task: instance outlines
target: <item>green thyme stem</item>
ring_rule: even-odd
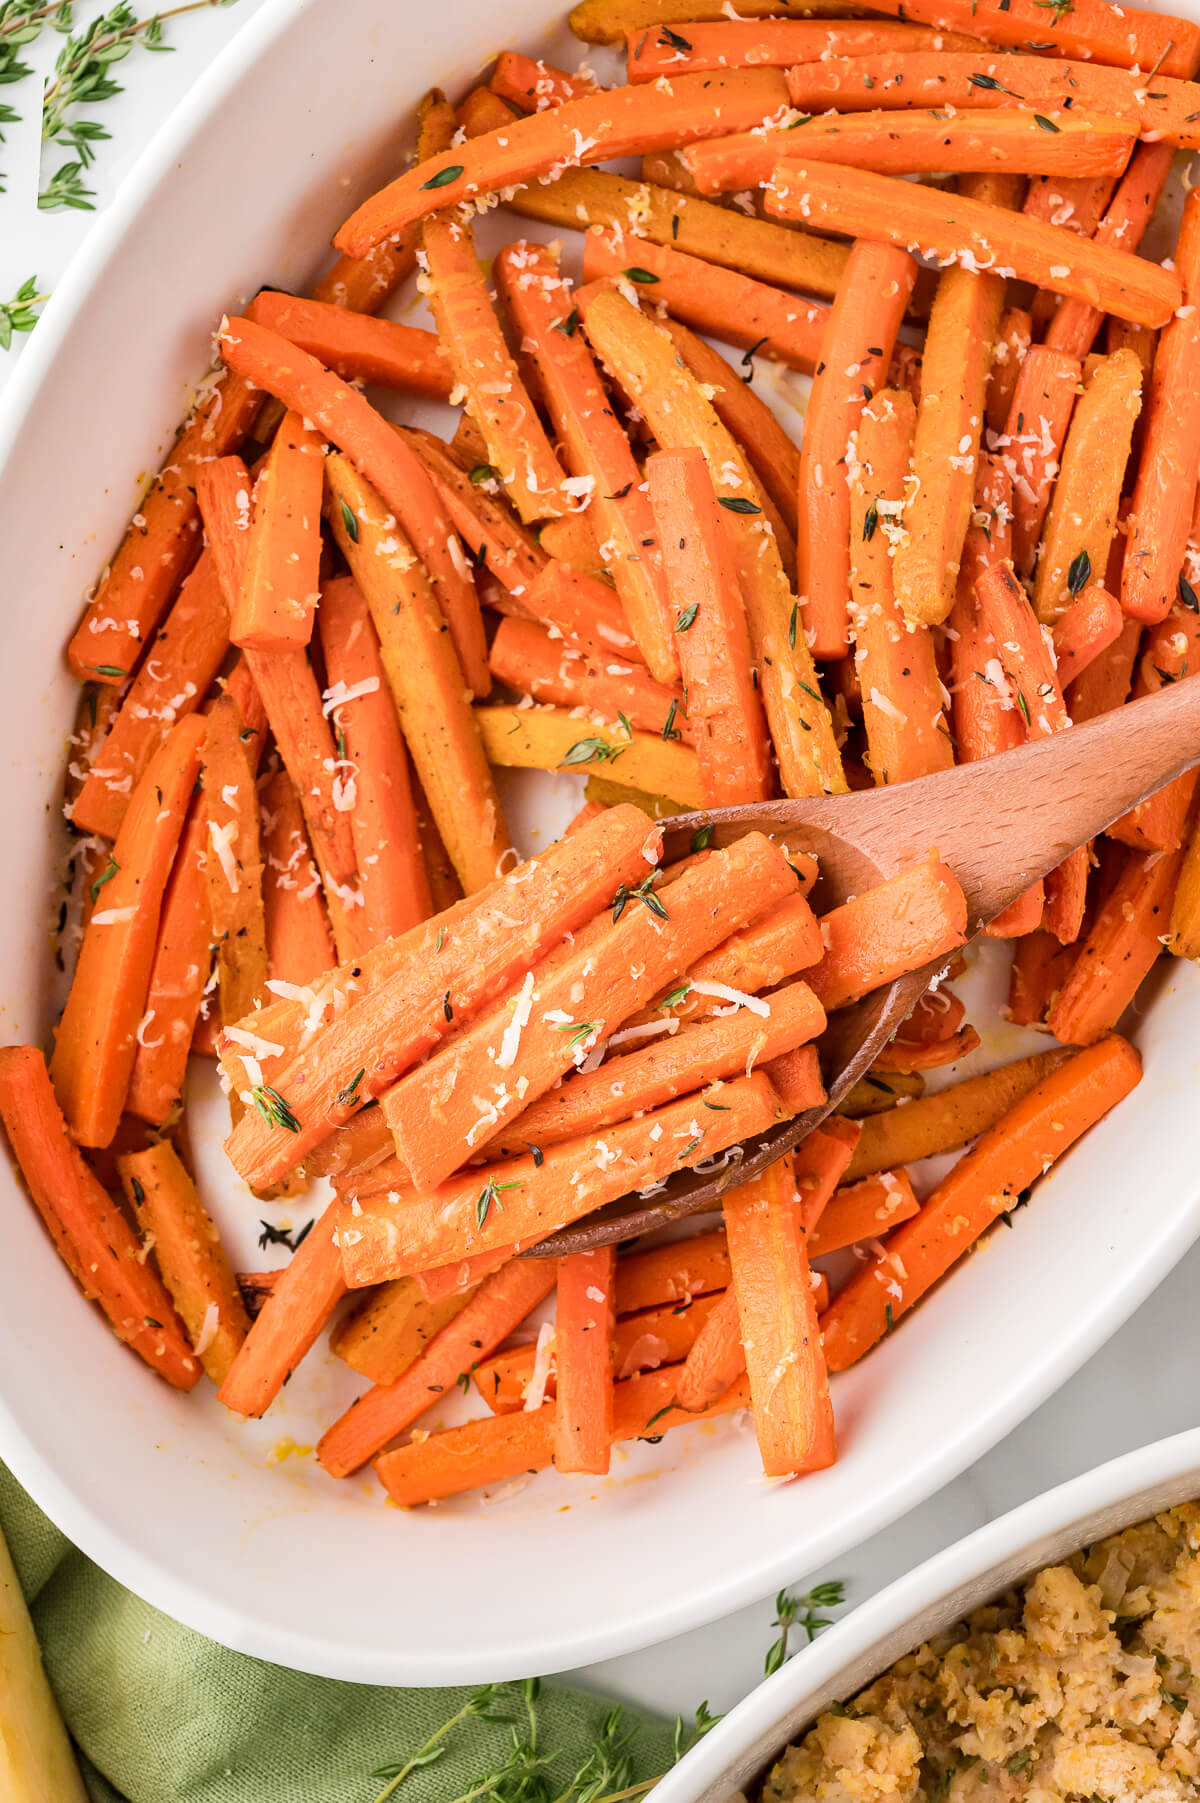
[[[48,297],[37,293],[37,277],[32,277],[23,283],[11,300],[0,304],[0,351],[7,351],[15,334],[32,332],[38,317],[36,310]]]
[[[426,1760],[428,1754],[441,1744],[458,1724],[477,1712],[472,1698],[437,1729],[429,1738],[401,1767],[374,1799],[374,1803],[383,1803],[394,1794],[404,1780]]]

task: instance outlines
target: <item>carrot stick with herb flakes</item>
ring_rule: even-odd
[[[1156,142],[1139,145],[1090,241],[1102,250],[1115,248],[1119,253],[1135,253],[1160,199],[1174,157],[1170,143]],[[1046,329],[1046,344],[1083,359],[1091,349],[1108,310],[1099,301],[1080,296],[1064,300],[1056,309]],[[1194,93],[1190,83],[1182,92]]]
[[[684,31],[647,31],[631,25],[626,34],[627,80],[632,84],[693,73],[752,67],[777,67],[786,69],[830,56],[853,56],[902,52],[971,50],[978,47],[978,36],[967,37],[920,26],[871,20],[833,20],[789,18],[785,16],[763,21],[741,18],[717,22],[689,21]]]
[[[1089,1045],[1114,1028],[1162,950],[1169,931],[1173,899],[1183,861],[1183,851],[1130,856],[1116,883],[1091,920],[1074,964],[1063,980],[1046,1018],[1050,1031],[1064,1044]]]
[[[914,403],[905,391],[884,388],[862,410],[848,492],[849,608],[854,647],[854,666],[862,692],[863,725],[867,741],[867,762],[877,785],[899,783],[951,767],[955,755],[943,714],[935,647],[930,629],[907,619],[896,602],[889,528],[902,513],[915,420]]]
[[[1032,345],[1032,318],[1030,312],[1022,308],[1006,307],[1000,316],[987,385],[985,408],[985,422],[990,431],[1001,434],[1006,430],[1013,395],[1026,357]]]
[[[891,1328],[1055,1160],[1138,1084],[1142,1073],[1138,1052],[1124,1039],[1111,1035],[1052,1070],[981,1138],[931,1194],[916,1216],[896,1229],[879,1260],[858,1272],[822,1316],[823,1349],[831,1371],[844,1370],[868,1352]]]
[[[390,320],[375,318],[340,307],[264,288],[249,305],[246,316],[304,349],[347,381],[360,380],[421,395],[431,400],[448,401],[453,385],[453,376],[435,333]]]
[[[537,621],[514,616],[503,619],[492,642],[489,661],[494,678],[512,690],[564,708],[584,708],[590,713],[628,721],[635,728],[660,735],[675,705],[674,722],[685,743],[693,743],[695,733],[683,709],[682,689],[659,684],[642,666],[589,660],[559,636],[554,636]]]
[[[525,113],[541,111],[595,93],[598,87],[594,78],[583,73],[572,75],[540,59],[536,60],[512,50],[504,50],[499,55],[489,81],[490,89]]]
[[[207,813],[200,796],[192,800],[163,899],[157,942],[125,1105],[126,1111],[161,1127],[180,1098],[192,1040],[212,965],[212,935],[206,866],[208,839]]]
[[[837,1190],[808,1235],[807,1249],[810,1258],[823,1257],[864,1241],[881,1238],[918,1212],[919,1204],[906,1172],[888,1170]]]
[[[576,709],[491,705],[474,709],[474,719],[491,766],[554,770],[600,766],[613,784],[671,797],[677,808],[698,808],[704,805],[695,750],[674,739],[679,732],[669,712],[662,733],[631,732],[602,718],[582,716]]]
[[[84,935],[71,988],[57,1032],[51,1071],[55,1091],[74,1136],[84,1146],[106,1146],[116,1132],[128,1088],[155,955],[162,900],[198,771],[205,721],[192,715],[174,727],[137,784],[111,856],[115,871],[102,892],[104,904],[93,913]]]
[[[691,374],[680,367],[671,339],[617,293],[597,292],[579,299],[586,332],[600,358],[645,417],[662,449],[700,448],[704,452],[730,534],[764,704],[786,794],[794,796],[843,790],[845,780],[828,710],[821,697],[815,667],[802,633],[793,632],[796,604],[773,541],[764,524],[748,466]]]
[[[811,228],[880,237],[889,242],[978,269],[1003,265],[1016,277],[1136,323],[1161,327],[1182,301],[1182,286],[1172,272],[1099,240],[1082,240],[1058,227],[965,194],[951,196],[890,176],[806,162],[799,155],[781,154],[767,199],[767,209],[778,217],[799,219]]]
[[[189,1339],[210,1380],[219,1387],[249,1330],[249,1322],[233,1270],[214,1224],[203,1205],[192,1180],[169,1140],[117,1158],[126,1197],[154,1249],[154,1258],[188,1332]]]
[[[858,428],[864,405],[883,384],[916,275],[916,261],[908,252],[862,239],[853,245],[830,315],[806,413],[800,460],[797,553],[797,579],[802,615],[811,651],[818,660],[848,656],[851,594],[851,501],[846,449]]]
[[[630,1190],[663,1180],[677,1169],[719,1153],[775,1123],[783,1111],[767,1079],[758,1073],[713,1086],[702,1103],[689,1096],[608,1130],[603,1171],[590,1136],[546,1148],[539,1163],[531,1154],[461,1172],[428,1193],[412,1192],[399,1207],[379,1195],[343,1202],[340,1231],[346,1278],[355,1287],[450,1262],[468,1252],[472,1257],[537,1240]]]
[[[482,1359],[488,1357],[553,1290],[560,1267],[559,1260],[512,1260],[485,1281],[467,1304],[437,1333],[410,1367],[389,1385],[379,1385],[359,1397],[322,1437],[317,1450],[320,1463],[333,1477],[347,1477],[366,1463],[452,1389]]]
[[[965,944],[967,919],[965,899],[952,871],[933,853],[820,917],[824,955],[805,977],[827,1011],[839,1008]]]
[[[373,944],[408,930],[434,912],[419,837],[408,759],[370,613],[357,584],[349,578],[332,580],[323,587],[318,619],[329,687],[325,702],[338,735],[339,758],[349,765],[354,788],[351,827],[364,906],[363,943]]]
[[[796,881],[784,854],[762,834],[749,834],[671,883],[664,900],[649,884],[616,890],[611,919],[527,973],[517,994],[456,1035],[451,1042],[388,1091],[381,1103],[398,1151],[419,1190],[428,1191],[447,1178],[574,1067],[668,983],[752,919],[796,889]]]
[[[586,42],[623,46],[629,31],[639,28],[658,28],[701,21],[718,21],[729,17],[724,0],[579,0],[568,15],[568,23],[575,36]],[[740,16],[749,19],[765,19],[778,17],[782,0],[746,0],[739,10]],[[840,0],[810,0],[804,12],[807,17],[843,17],[846,9]]]
[[[198,1380],[202,1367],[191,1351],[171,1299],[119,1207],[108,1196],[71,1139],[49,1079],[41,1052],[35,1048],[15,1046],[0,1049],[0,1115],[17,1165],[58,1252],[86,1296],[100,1304],[117,1335],[175,1388],[190,1389]]]
[[[255,763],[243,739],[244,724],[236,704],[228,694],[219,698],[208,715],[201,757],[201,771],[208,825],[208,842],[205,852],[210,918],[216,949],[220,1019],[226,1027],[249,1013],[264,994],[268,973],[262,886],[263,867]]]
[[[606,1247],[567,1256],[558,1265],[555,1330],[556,1398],[554,1465],[561,1472],[603,1475],[609,1471],[613,1433],[614,1381],[612,1345],[615,1316],[613,1296],[616,1248]]]
[[[339,1205],[334,1201],[298,1240],[289,1264],[283,1270],[239,1350],[219,1390],[218,1398],[231,1412],[247,1417],[260,1417],[266,1410],[323,1330],[347,1288],[334,1229]]]
[[[496,263],[498,285],[533,360],[544,401],[575,482],[589,482],[589,507],[630,626],[646,663],[660,683],[678,682],[680,658],[672,637],[673,619],[651,510],[625,430],[616,416],[574,312],[572,290],[560,275],[552,251],[524,241],[505,248]]]
[[[312,985],[335,965],[336,959],[318,873],[313,860],[299,802],[287,770],[279,770],[266,780],[261,791],[264,863],[263,884],[264,921],[268,963],[268,979],[302,986]]]
[[[682,76],[665,91],[658,87],[628,87],[605,90],[515,121],[512,125],[424,160],[361,205],[335,236],[335,247],[355,257],[412,222],[476,196],[534,180],[556,168],[603,162],[620,156],[673,148],[702,137],[748,129],[786,106],[786,84],[777,70],[752,70],[716,77]]]
[[[754,676],[752,647],[734,565],[733,549],[703,451],[696,448],[658,451],[645,463],[646,478],[670,592],[678,609],[674,627],[705,806],[719,806],[767,799],[772,790],[769,736]]]
[[[1064,690],[1099,656],[1120,637],[1124,622],[1120,604],[1100,583],[1090,583],[1055,623],[1053,630],[1054,653],[1058,682]]]
[[[1015,386],[999,452],[1012,481],[1012,555],[1015,568],[1026,579],[1033,575],[1044,523],[1081,380],[1082,367],[1078,359],[1045,345],[1034,345],[1027,353]]]
[[[245,1024],[287,1045],[290,1053],[272,1068],[271,1081],[299,1130],[283,1133],[251,1112],[238,1125],[226,1146],[233,1164],[247,1180],[260,1185],[276,1181],[346,1118],[437,1045],[453,1024],[460,1026],[518,982],[526,970],[608,903],[619,884],[638,885],[658,860],[659,834],[635,808],[618,808],[566,840],[557,843],[485,894],[459,904],[455,911],[377,949],[378,977],[370,983],[367,962],[351,966],[349,1007],[305,1044],[302,1031],[308,1008],[301,1002],[289,1002]],[[245,1074],[234,1071],[235,1088]]]
[[[493,881],[510,849],[509,837],[459,665],[428,580],[399,533],[384,502],[346,459],[336,454],[327,461],[333,532],[365,597],[380,640],[382,657],[409,751],[464,890],[474,893]]]
[[[261,651],[299,650],[310,640],[319,588],[324,441],[296,412],[286,412],[256,482],[242,586],[230,609],[230,637],[236,645]]]
[[[463,1310],[475,1292],[473,1288],[431,1304],[425,1299],[415,1279],[404,1278],[364,1293],[358,1305],[340,1319],[330,1337],[330,1351],[375,1384],[390,1384],[411,1367],[437,1333]]]

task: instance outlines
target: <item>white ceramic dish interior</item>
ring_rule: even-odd
[[[180,1399],[154,1380],[81,1303],[6,1166],[0,1170],[7,1236],[0,1274],[0,1453],[58,1523],[102,1565],[166,1611],[238,1649],[341,1679],[398,1683],[466,1682],[559,1669],[647,1644],[723,1614],[839,1555],[955,1475],[1062,1383],[1150,1292],[1200,1232],[1200,1114],[1190,1106],[1200,995],[1192,968],[1173,965],[1138,1036],[1147,1060],[1146,1084],[1043,1185],[1032,1207],[868,1362],[836,1385],[842,1456],[834,1470],[796,1486],[764,1486],[746,1424],[704,1425],[618,1454],[610,1479],[593,1485],[546,1476],[519,1494],[401,1515],[385,1507],[375,1480],[328,1481],[305,1450],[354,1391],[345,1370],[315,1354],[262,1425],[241,1426],[204,1394]],[[491,0],[449,0],[433,14],[385,0],[274,0],[242,32],[140,164],[55,297],[11,386],[0,432],[0,609],[11,681],[0,821],[13,903],[0,950],[0,1021],[5,1039],[48,1041],[54,973],[48,902],[62,846],[56,829],[61,765],[74,696],[60,654],[84,593],[134,507],[137,473],[155,469],[209,354],[214,323],[267,281],[301,287],[322,263],[329,236],[355,199],[398,165],[401,127],[418,95],[435,81],[458,93],[505,42],[545,50],[549,0],[509,0],[501,21]],[[243,1269],[268,1262],[254,1245],[260,1214],[286,1223],[286,1211],[255,1204],[219,1157],[219,1112],[200,1094],[194,1135],[205,1191]],[[527,849],[559,829],[578,789],[573,778],[506,784]],[[760,379],[785,409],[804,391],[802,380],[764,370]],[[983,1048],[991,1063],[1015,1054],[1019,1042],[999,1032]],[[487,249],[508,230],[489,215]],[[579,47],[567,39],[556,49],[573,67]]]
[[[798,1739],[829,1704],[847,1701],[904,1655],[984,1603],[1079,1548],[1200,1494],[1200,1428],[1143,1447],[1051,1490],[990,1523],[916,1568],[859,1607],[734,1708],[655,1789],[655,1803],[724,1803],[736,1791],[752,1788],[784,1748]]]

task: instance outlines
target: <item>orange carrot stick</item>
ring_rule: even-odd
[[[784,853],[762,834],[749,834],[671,884],[664,900],[651,889],[617,891],[610,921],[603,918],[540,968],[528,971],[517,994],[483,1016],[385,1094],[381,1105],[400,1154],[419,1190],[429,1190],[447,1178],[575,1066],[668,983],[796,886]]]
[[[521,111],[486,86],[480,85],[470,90],[455,109],[456,126],[464,133],[466,139],[471,139],[511,124]]]
[[[1164,188],[1173,158],[1172,147],[1163,142],[1140,144],[1089,243],[1104,251],[1115,248],[1120,254],[1136,251]],[[1101,302],[1081,295],[1062,301],[1047,326],[1046,344],[1082,359],[1090,352],[1107,310]]]
[[[156,1372],[177,1388],[190,1389],[202,1374],[199,1360],[193,1355],[171,1299],[153,1268],[146,1264],[141,1243],[72,1142],[49,1079],[41,1052],[31,1047],[0,1048],[0,1116],[25,1183],[59,1253],[86,1296],[100,1304],[119,1338],[132,1347]]]
[[[347,1279],[354,1287],[512,1246],[533,1242],[630,1190],[661,1181],[673,1171],[717,1154],[766,1128],[782,1115],[779,1103],[767,1079],[758,1074],[711,1086],[703,1105],[687,1097],[607,1130],[605,1168],[600,1170],[591,1139],[568,1141],[545,1150],[540,1164],[530,1155],[464,1171],[428,1193],[413,1192],[398,1206],[377,1195],[340,1204],[342,1252]]]
[[[311,297],[314,301],[333,304],[355,312],[372,315],[378,313],[387,299],[416,268],[417,233],[413,230],[376,245],[363,259],[339,257],[325,274],[314,284]]]
[[[592,661],[534,620],[514,616],[503,619],[492,643],[489,662],[494,678],[519,694],[567,708],[583,707],[588,713],[619,721],[623,715],[637,729],[661,734],[669,719],[686,743],[694,743],[695,734],[688,716],[682,712],[683,690],[659,684],[644,667],[608,661]]]
[[[284,1097],[300,1131],[282,1134],[250,1112],[237,1127],[226,1148],[237,1170],[255,1184],[274,1182],[348,1116],[444,1038],[452,1021],[459,1026],[508,990],[530,966],[609,901],[619,883],[637,884],[657,856],[658,836],[635,808],[620,808],[547,851],[487,893],[386,946],[376,987],[365,986],[343,1015],[325,1025],[307,1048],[299,1038],[307,1010],[299,1003],[279,1011],[292,1022],[300,1049],[272,1069],[271,1082]],[[278,1031],[268,1011],[254,1027],[264,1037]]]
[[[636,298],[646,298],[696,329],[801,371],[812,372],[821,358],[831,309],[821,303],[807,303],[790,293],[630,233],[610,228],[593,228],[585,237],[583,275],[588,284],[606,277],[620,277],[633,284]]]
[[[1033,574],[1046,514],[1080,384],[1081,366],[1078,359],[1044,345],[1031,346],[1019,373],[999,449],[1012,481],[1013,561],[1018,573],[1027,578]]]
[[[245,463],[239,455],[230,454],[202,464],[196,474],[196,498],[215,575],[227,611],[238,603],[245,576],[252,514],[253,484]]]
[[[566,1256],[558,1266],[555,1332],[556,1398],[554,1465],[558,1471],[602,1475],[609,1470],[613,1435],[614,1384],[613,1353],[615,1248],[607,1247]]]
[[[395,321],[375,318],[327,303],[304,299],[267,288],[258,293],[245,311],[247,317],[302,348],[347,381],[360,380],[421,395],[431,400],[448,401],[454,381],[436,334]]]
[[[434,912],[421,849],[407,756],[370,612],[356,584],[349,578],[332,580],[323,587],[318,618],[329,688],[325,702],[339,736],[338,748],[354,786],[351,826],[364,910],[362,941],[366,946],[402,933]]]
[[[269,776],[262,790],[264,874],[263,894],[269,979],[302,986],[312,985],[335,965],[335,953],[321,891],[320,877],[312,857],[299,800],[286,769]]]
[[[471,1289],[433,1304],[426,1301],[414,1279],[408,1277],[364,1293],[357,1306],[341,1317],[330,1337],[330,1351],[375,1384],[390,1384],[411,1367],[437,1333],[460,1313],[475,1292]]]
[[[1137,1085],[1141,1075],[1141,1059],[1129,1043],[1112,1035],[1052,1071],[989,1130],[936,1188],[916,1216],[895,1231],[881,1259],[857,1273],[821,1319],[825,1353],[831,1371],[843,1370],[858,1360],[898,1321],[1045,1169]]]
[[[1032,343],[1032,318],[1030,312],[1022,308],[1006,307],[1000,317],[987,386],[985,409],[985,422],[990,431],[1000,434],[1006,430],[1013,396],[1023,363]]]
[[[875,1073],[899,1073],[908,1074],[942,1067],[960,1061],[978,1048],[981,1042],[979,1033],[968,1025],[960,1028],[944,1041],[917,1044],[897,1039],[881,1050],[871,1068]]]
[[[1030,181],[1023,207],[1028,216],[1066,227],[1085,239],[1093,236],[1115,192],[1117,181],[1113,176],[1051,176],[1039,175]],[[1041,338],[1061,303],[1056,296],[1039,291],[1032,298],[1030,313],[1034,337]],[[995,425],[995,430],[1003,430],[1004,420]]]
[[[338,1204],[332,1202],[300,1240],[290,1262],[279,1278],[241,1347],[219,1391],[218,1398],[231,1412],[250,1417],[262,1416],[328,1322],[346,1287],[333,1227]]]
[[[789,68],[831,56],[854,56],[903,52],[970,50],[976,47],[977,37],[962,37],[933,28],[871,20],[792,19],[784,18],[688,23],[678,31],[631,28],[627,31],[627,80],[632,84],[693,73],[755,67]]]
[[[230,610],[230,638],[238,645],[264,652],[300,649],[309,642],[319,589],[324,442],[297,413],[286,412],[255,485],[252,520],[246,546],[243,582]]]
[[[811,1258],[825,1256],[863,1241],[881,1238],[901,1222],[918,1213],[919,1204],[906,1173],[901,1171],[876,1174],[836,1191],[808,1236],[808,1253]]]
[[[1072,944],[1064,945],[1052,931],[1038,929],[1027,933],[1016,941],[1009,985],[1008,1017],[1016,1026],[1042,1025],[1075,956]]]
[[[731,1277],[724,1232],[718,1229],[623,1256],[618,1262],[616,1276],[616,1305],[619,1317],[668,1303],[686,1303],[695,1297],[726,1287]]]
[[[1064,1044],[1090,1045],[1115,1026],[1161,952],[1169,927],[1172,903],[1183,859],[1182,851],[1130,857],[1112,890],[1091,921],[1076,960],[1062,982],[1046,1019],[1051,1032]]]
[[[669,91],[639,87],[613,88],[554,107],[423,161],[361,205],[336,235],[336,247],[356,257],[411,222],[480,194],[536,179],[556,167],[605,162],[615,157],[677,147],[698,138],[751,128],[786,104],[786,85],[777,70],[754,70],[718,77],[683,77],[669,85]]]
[[[694,448],[658,451],[646,463],[646,476],[668,583],[678,609],[674,629],[689,708],[692,741],[696,746],[704,804],[719,806],[765,799],[771,794],[770,749],[765,718],[754,678],[753,655],[729,538],[703,451]]]
[[[1056,622],[1053,631],[1054,650],[1058,681],[1064,690],[1109,646],[1119,638],[1124,623],[1119,602],[1099,583],[1092,583],[1083,589],[1079,596]]]
[[[157,1126],[163,1126],[178,1101],[183,1086],[188,1056],[212,966],[212,932],[206,863],[209,840],[207,813],[201,796],[192,799],[163,899],[156,947],[125,1105],[127,1111]]]
[[[858,1146],[863,1131],[858,1123],[839,1116],[831,1116],[803,1140],[794,1155],[794,1179],[801,1206],[802,1221],[806,1231],[811,1231],[816,1225],[847,1170]]]
[[[211,556],[204,554],[187,577],[99,750],[75,803],[71,821],[79,830],[116,838],[135,787],[150,760],[177,720],[194,711],[217,673],[228,647],[228,616]]]
[[[680,659],[672,637],[673,620],[651,511],[625,431],[613,410],[574,311],[571,288],[561,279],[552,252],[526,241],[507,247],[496,261],[499,288],[533,360],[545,404],[563,448],[564,458],[576,482],[590,481],[588,509],[642,655],[659,682],[678,681]]]
[[[1109,837],[1141,851],[1175,851],[1183,843],[1199,774],[1192,769],[1157,791],[1107,829]],[[1195,671],[1200,650],[1200,618],[1191,607],[1180,603],[1161,622],[1147,630],[1132,692],[1135,698],[1151,693]]]
[[[736,1293],[730,1286],[709,1312],[693,1342],[680,1371],[676,1399],[679,1407],[696,1414],[704,1411],[745,1372],[747,1363],[742,1337],[742,1330]]]
[[[467,1304],[429,1343],[419,1357],[397,1380],[366,1392],[322,1435],[317,1456],[331,1476],[345,1477],[364,1465],[448,1392],[475,1365],[488,1355],[554,1290],[559,1260],[512,1260],[483,1284]]]
[[[1088,667],[1072,684],[1067,700],[1073,723],[1079,724],[1124,703],[1129,696],[1142,631],[1141,622],[1126,620],[1118,637],[1107,649],[1099,654]]]
[[[155,954],[163,896],[198,771],[205,721],[192,715],[178,724],[151,760],[133,794],[111,858],[117,868],[103,890],[103,904],[93,914],[85,932],[70,993],[57,1032],[51,1070],[55,1091],[75,1138],[83,1145],[107,1146],[117,1128],[127,1092]]]
[[[961,889],[949,868],[934,853],[822,916],[820,926],[826,953],[805,977],[827,1010],[841,1007],[951,951],[966,939],[966,908]]]
[[[854,668],[860,685],[868,765],[877,784],[895,784],[951,767],[955,755],[943,714],[935,647],[930,629],[907,619],[896,602],[890,534],[902,513],[915,420],[912,398],[902,390],[884,389],[862,410],[849,482],[847,527],[850,618],[854,643]]]
[[[821,1106],[827,1098],[821,1072],[819,1056],[814,1046],[803,1046],[767,1061],[764,1067],[790,1115],[802,1113],[811,1108]]]
[[[734,1000],[744,1004],[745,995],[757,996],[818,962],[823,952],[819,924],[803,894],[795,894],[776,904],[694,964],[662,1000],[633,1019],[632,1026],[674,1018],[684,1021],[710,1016]]]
[[[832,1407],[817,1318],[817,1307],[791,1158],[785,1156],[754,1181],[729,1191],[722,1200],[736,1301],[763,1471],[769,1477],[792,1475],[830,1465],[835,1457]]]
[[[598,87],[594,79],[584,74],[572,75],[541,60],[535,60],[513,50],[503,50],[498,57],[489,84],[493,92],[510,102],[523,113],[538,112],[596,93]]]
[[[254,757],[243,738],[245,726],[235,701],[227,694],[220,697],[209,712],[201,754],[201,773],[208,826],[205,866],[208,884],[209,914],[216,952],[220,1020],[226,1026],[248,1013],[264,995],[268,971],[262,891],[262,858]]]
[[[801,157],[783,154],[767,197],[768,210],[780,217],[802,219],[808,226],[859,235],[869,232],[906,248],[918,246],[928,254],[977,267],[1004,266],[1022,279],[1136,323],[1160,326],[1170,318],[1182,300],[1182,287],[1174,274],[1099,239],[1083,240],[1058,228],[989,202],[962,195],[949,197],[899,178],[805,162]]]
[[[857,430],[865,403],[883,383],[916,276],[915,258],[891,246],[860,240],[852,246],[847,266],[832,307],[806,412],[799,475],[798,585],[804,622],[813,654],[819,659],[848,656],[851,585],[850,556],[850,480],[846,466],[846,449]]]

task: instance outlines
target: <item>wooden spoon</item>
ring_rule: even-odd
[[[1200,681],[1183,681],[1065,732],[997,756],[895,787],[801,800],[785,800],[688,814],[664,821],[667,859],[684,855],[697,829],[711,825],[713,846],[727,845],[752,829],[786,837],[790,848],[815,853],[822,871],[814,897],[822,911],[883,880],[936,848],[963,886],[972,937],[1041,878],[1132,807],[1200,761]],[[543,1241],[530,1255],[551,1256],[638,1236],[715,1203],[726,1189],[751,1179],[793,1147],[834,1110],[866,1072],[927,988],[950,965],[947,956],[834,1014],[819,1044],[828,1100],[722,1156],[718,1170],[680,1172],[649,1201],[629,1195]]]

